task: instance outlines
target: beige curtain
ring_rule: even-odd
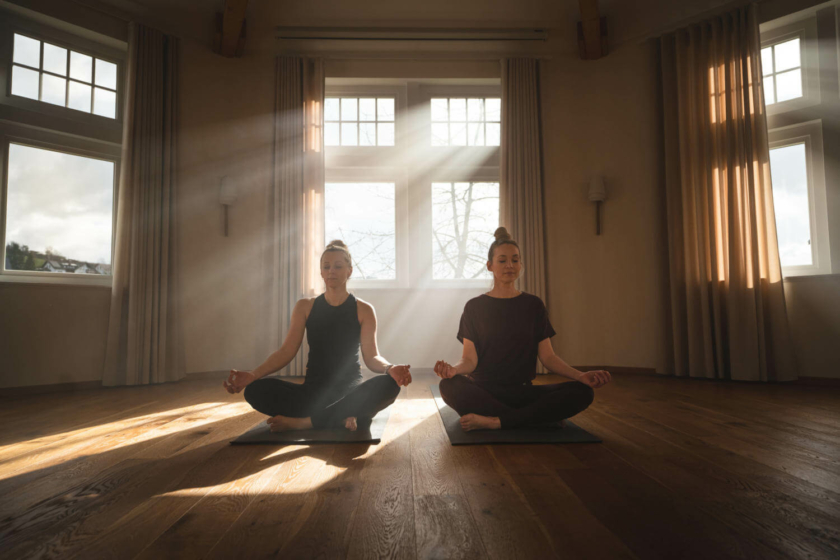
[[[782,381],[797,378],[787,319],[775,224],[769,164],[769,151],[761,76],[760,38],[755,4],[660,38],[663,92],[665,167],[673,336],[674,374],[682,376],[761,381]]]
[[[276,65],[275,133],[274,148],[274,178],[267,197],[268,221],[265,257],[264,353],[268,354],[281,346],[288,330],[292,310],[299,298],[315,296],[321,284],[319,269],[320,252],[324,246],[323,232],[324,156],[322,132],[324,91],[324,71],[322,58],[278,57]],[[305,340],[295,359],[282,371],[280,375],[304,375],[308,349]]]
[[[547,304],[542,169],[541,124],[538,61],[533,58],[516,58],[502,60],[502,93],[501,97],[502,115],[500,182],[500,202],[501,224],[506,227],[521,247],[523,267],[519,283],[522,290],[540,297]]]
[[[125,84],[124,126],[121,167],[117,199],[117,212],[111,305],[103,381],[104,385],[129,385],[157,383],[181,379],[184,375],[181,328],[178,312],[179,297],[176,262],[176,225],[175,138],[178,43],[175,38],[138,24],[131,24]]]

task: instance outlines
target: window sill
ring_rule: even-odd
[[[87,275],[65,274],[57,274],[53,275],[49,273],[39,274],[20,274],[5,272],[0,275],[0,284],[29,284],[52,285],[77,286],[103,288],[111,289],[112,283],[112,276],[82,277],[78,277]]]
[[[783,276],[783,283],[793,282],[818,281],[840,281],[840,273],[832,273],[828,274],[804,274],[792,276]]]

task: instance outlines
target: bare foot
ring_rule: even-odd
[[[357,429],[357,421],[355,417],[349,417],[345,419],[345,428],[349,430],[350,431],[356,431]]]
[[[310,417],[305,418],[285,417],[287,416],[278,415],[270,418],[266,422],[270,427],[270,431],[277,432],[312,429],[313,428]]]
[[[460,418],[460,425],[464,431],[468,431],[480,429],[500,429],[501,427],[500,421],[498,417],[487,417],[471,413],[465,415]]]

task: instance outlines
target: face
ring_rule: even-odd
[[[515,245],[509,244],[505,244],[495,249],[493,259],[487,263],[488,270],[492,272],[496,283],[510,283],[515,281],[519,276],[521,270],[520,255],[519,250]]]
[[[328,251],[322,256],[320,270],[321,276],[327,287],[338,287],[346,283],[352,274],[352,267],[347,263],[346,256],[341,251]]]

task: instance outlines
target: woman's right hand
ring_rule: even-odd
[[[228,393],[232,394],[241,392],[246,386],[256,380],[256,377],[251,372],[232,369],[228,378],[223,382],[223,386],[227,391]]]
[[[437,375],[443,379],[454,377],[457,373],[456,368],[453,366],[442,360],[436,362],[434,367],[434,371]]]

